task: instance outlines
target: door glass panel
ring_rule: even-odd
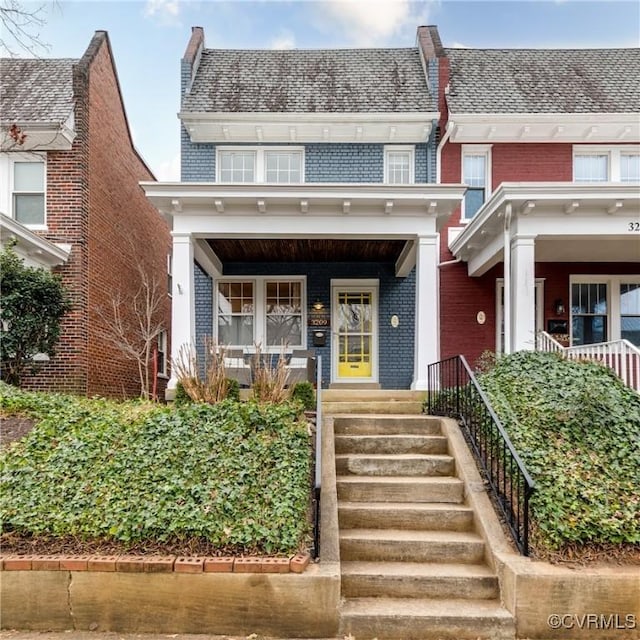
[[[338,377],[371,377],[372,373],[373,315],[372,292],[339,292],[338,297],[338,320],[337,324],[338,340]]]

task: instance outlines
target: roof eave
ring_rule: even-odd
[[[449,108],[449,120],[455,123],[450,140],[453,143],[528,142],[569,142],[576,143],[617,142],[626,143],[640,140],[640,122],[637,113],[457,113]]]
[[[429,140],[433,124],[439,119],[439,112],[428,111],[391,113],[361,112],[304,113],[262,112],[201,112],[181,111],[178,115],[190,136],[191,140],[198,143],[260,143],[347,142],[413,143]]]
[[[77,134],[74,128],[73,113],[63,122],[4,121],[0,123],[2,130],[0,137],[0,151],[64,151],[70,150]],[[27,134],[24,143],[19,144],[8,133],[9,128],[12,124],[16,124],[22,133]]]

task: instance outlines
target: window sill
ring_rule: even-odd
[[[167,380],[171,379],[170,378],[167,374],[162,373],[158,373],[157,376],[158,379]]]

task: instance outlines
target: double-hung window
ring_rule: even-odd
[[[163,376],[167,375],[167,333],[165,330],[161,330],[157,337],[157,374]]]
[[[415,146],[408,146],[386,145],[384,151],[384,179],[387,184],[414,184]]]
[[[610,147],[602,145],[575,145],[573,151],[573,176],[574,182],[588,183],[601,182],[640,182],[640,147],[632,145]]]
[[[304,277],[278,278],[261,276],[243,280],[237,279],[220,280],[217,284],[217,339],[219,343],[232,347],[252,348],[256,342],[269,349],[278,350],[284,346],[288,348],[304,348],[306,343],[305,320],[304,310],[305,306]]]
[[[622,339],[626,339],[636,346],[640,346],[640,276],[623,275],[621,276],[573,276],[571,280],[571,332],[573,345],[584,345]]]
[[[12,209],[14,219],[23,224],[29,226],[43,227],[46,223],[45,208],[45,164],[43,160],[20,160],[12,162]]]
[[[467,186],[463,204],[463,221],[472,219],[488,198],[491,190],[491,147],[482,145],[463,145],[462,150],[462,183]]]
[[[302,148],[280,147],[219,147],[217,153],[218,181],[229,183],[304,183],[304,153]]]

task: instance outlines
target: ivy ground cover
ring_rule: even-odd
[[[37,424],[25,438],[9,446],[0,457],[0,510],[4,542],[20,537],[82,541],[87,544],[110,542],[124,549],[157,549],[214,553],[290,553],[299,550],[307,537],[310,476],[310,449],[306,423],[298,421],[298,405],[263,405],[225,401],[216,405],[192,404],[174,408],[136,402],[119,403],[100,399],[88,400],[64,395],[29,393],[1,384],[0,389],[0,416],[30,416]]]
[[[524,462],[536,483],[536,490],[531,502],[534,521],[534,545],[538,553],[567,550],[580,553],[580,548],[621,546],[638,552],[640,537],[640,396],[626,387],[611,371],[598,363],[569,361],[555,354],[520,352],[499,359],[495,367],[480,376],[480,381]]]

